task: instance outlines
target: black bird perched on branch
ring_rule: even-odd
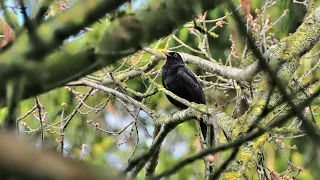
[[[205,96],[201,86],[197,79],[195,75],[191,70],[187,68],[182,58],[178,53],[174,52],[169,52],[163,51],[167,58],[166,62],[162,68],[162,83],[165,88],[170,91],[176,95],[189,101],[194,102],[200,104],[205,104]],[[185,109],[189,107],[187,106],[167,95],[166,95],[169,101],[178,108]],[[207,127],[201,118],[200,122],[200,126],[204,139],[206,139]]]

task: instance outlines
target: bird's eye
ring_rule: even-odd
[[[172,56],[177,57],[178,57],[178,55],[176,53]]]

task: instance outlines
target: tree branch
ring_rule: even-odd
[[[134,53],[144,45],[151,43],[156,39],[169,34],[178,26],[188,21],[198,14],[198,12],[207,10],[215,7],[215,3],[209,0],[202,1],[184,0],[161,2],[156,6],[151,0],[149,6],[133,15],[125,15],[111,22],[106,23],[100,26],[100,28],[90,32],[84,37],[75,42],[64,45],[61,52],[54,53],[43,60],[39,65],[31,61],[25,61],[26,58],[37,58],[44,57],[56,47],[61,44],[64,39],[77,32],[82,28],[94,21],[105,13],[114,9],[124,1],[104,0],[100,0],[93,3],[90,1],[81,1],[72,8],[60,14],[55,18],[41,25],[37,31],[39,37],[47,37],[42,41],[46,44],[41,50],[29,49],[29,43],[26,39],[26,35],[21,35],[16,41],[13,46],[4,53],[0,55],[0,59],[5,59],[0,64],[0,102],[4,102],[3,97],[4,93],[3,86],[7,79],[18,74],[25,74],[27,83],[24,99],[47,91],[115,62],[119,59]],[[38,74],[46,74],[46,76],[38,76]]]
[[[102,168],[91,166],[85,165],[84,163],[66,158],[55,152],[48,150],[42,150],[31,148],[30,144],[26,144],[13,134],[5,133],[1,132],[0,135],[0,169],[0,177],[4,179],[24,179],[28,180],[41,179],[51,179],[55,180],[68,179],[90,179],[94,180],[111,179],[117,178],[109,171],[105,171],[107,167]]]
[[[171,168],[155,176],[148,178],[153,180],[157,179],[161,179],[163,177],[169,176],[175,173],[180,169],[187,165],[208,155],[213,154],[230,149],[231,148],[235,148],[239,147],[245,143],[254,139],[262,135],[268,131],[269,130],[277,126],[282,124],[290,119],[290,118],[295,116],[297,114],[291,109],[290,109],[287,114],[277,119],[275,119],[270,122],[263,128],[259,128],[254,131],[244,134],[239,138],[235,141],[224,144],[219,145],[215,147],[211,147],[200,152],[194,155],[179,162]],[[320,95],[320,88],[306,100],[296,105],[299,109],[303,109],[309,105],[312,100],[313,100]],[[235,174],[233,175],[237,175],[239,174]]]

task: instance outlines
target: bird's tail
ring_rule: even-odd
[[[201,132],[203,136],[205,142],[207,140],[207,136],[208,128],[212,129],[211,130],[210,132],[212,133],[209,135],[210,141],[208,145],[212,145],[213,141],[213,127],[212,125],[208,125],[208,127],[204,122],[202,118],[201,118],[199,122],[200,122],[200,126]]]
[[[200,122],[200,126],[201,132],[203,136],[204,140],[206,140],[207,132],[207,125],[204,123],[202,117],[199,122]]]

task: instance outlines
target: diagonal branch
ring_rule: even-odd
[[[147,114],[154,120],[156,120],[159,115],[154,111],[150,109],[144,104],[124,94],[120,92],[104,86],[102,85],[97,84],[90,81],[85,80],[81,80],[82,83],[83,81],[83,84],[102,91],[110,94],[119,98],[124,101],[128,103],[130,103],[139,108]]]
[[[37,95],[45,92],[106,66],[111,64],[124,57],[134,53],[145,45],[150,44],[156,39],[169,34],[179,25],[181,25],[190,20],[199,12],[214,8],[219,2],[216,3],[209,0],[200,1],[188,0],[167,1],[153,2],[152,0],[146,8],[134,14],[126,15],[114,20],[101,25],[99,28],[87,33],[85,37],[79,39],[73,43],[69,43],[61,47],[61,51],[53,53],[41,62],[36,64],[31,61],[25,61],[26,58],[37,58],[44,57],[56,47],[60,45],[65,38],[77,32],[83,27],[91,23],[103,14],[117,7],[124,1],[104,0],[97,1],[79,1],[79,4],[67,10],[48,22],[44,23],[36,30],[39,37],[47,37],[42,41],[46,44],[42,48],[37,50],[30,48],[25,34],[21,35],[16,41],[13,46],[4,53],[0,55],[0,59],[4,59],[0,64],[0,102],[4,102],[4,97],[5,93],[3,89],[4,85],[7,79],[18,74],[24,74],[26,77],[26,84],[24,98]],[[38,74],[47,74],[44,76],[38,76]]]

